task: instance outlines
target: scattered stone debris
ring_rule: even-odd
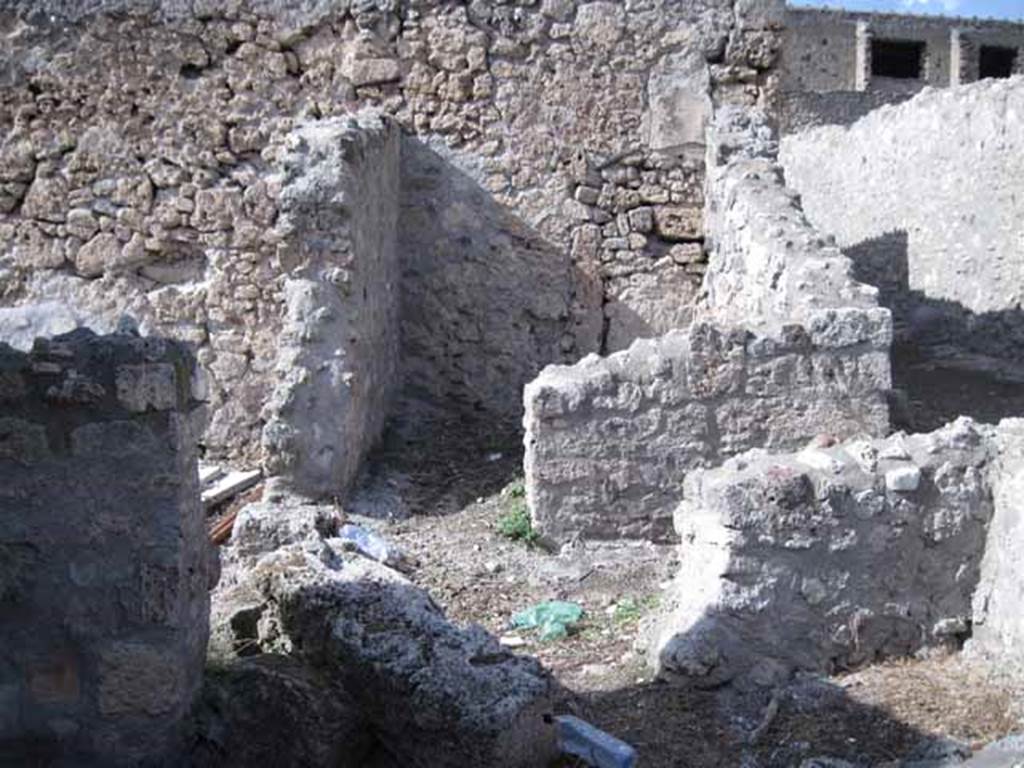
[[[225,574],[213,602],[213,643],[218,652],[229,657],[260,652],[292,654],[349,690],[374,734],[402,766],[534,766],[555,755],[554,728],[544,717],[551,714],[552,680],[533,659],[513,655],[481,628],[456,629],[426,593],[372,557],[352,556],[339,532],[338,522],[315,506],[279,499],[242,509],[225,560]]]

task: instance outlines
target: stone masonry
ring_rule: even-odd
[[[1024,174],[1024,135],[1016,128],[1024,112],[1024,77],[1005,80],[990,80],[952,89],[926,92],[903,104],[882,108],[849,127],[827,126],[784,137],[780,154],[787,180],[800,194],[808,218],[823,231],[831,233],[853,262],[859,279],[878,285],[893,311],[898,339],[929,348],[938,355],[961,357],[966,352],[985,355],[1019,367],[1021,345],[1024,341],[1024,271],[1019,254],[1024,233],[1024,202],[1020,194],[1020,180]]]
[[[207,643],[212,554],[199,497],[195,446],[202,429],[203,410],[193,396],[194,360],[181,344],[125,334],[100,337],[84,330],[38,343],[26,354],[0,343],[0,636],[4,637],[0,673],[0,764],[67,766],[134,766],[161,759],[181,747],[187,716],[200,685]]]
[[[887,657],[907,656],[924,647],[956,647],[971,633],[972,599],[979,580],[988,524],[994,515],[993,492],[1001,480],[990,471],[998,451],[995,429],[962,419],[932,434],[855,440],[838,447],[808,447],[796,454],[769,454],[757,450],[730,460],[718,469],[690,473],[674,522],[681,541],[679,572],[650,631],[651,663],[664,675],[684,677],[706,687],[729,682],[770,687],[797,671],[832,673]],[[1011,599],[1004,584],[998,591],[1001,599]]]
[[[28,304],[59,301],[66,329],[82,323],[111,331],[123,313],[134,316],[142,329],[194,343],[209,381],[211,416],[204,443],[208,456],[255,461],[263,457],[264,409],[277,385],[278,343],[296,298],[285,293],[289,281],[308,279],[289,244],[283,167],[294,159],[292,133],[372,106],[397,120],[409,138],[402,159],[402,213],[398,223],[404,386],[408,392],[517,420],[522,387],[545,363],[574,361],[589,352],[623,348],[639,335],[658,335],[688,319],[703,267],[703,128],[716,103],[767,103],[782,16],[782,0],[652,0],[633,3],[574,0],[453,3],[441,0],[320,0],[299,5],[268,0],[51,2],[5,4],[0,124],[0,300],[26,339],[37,333]]]
[[[525,388],[526,474],[527,497],[536,527],[551,539],[632,537],[662,539],[670,535],[670,519],[688,470],[710,466],[751,447],[791,448],[819,433],[884,435],[889,425],[885,394],[891,385],[889,352],[892,335],[890,311],[877,306],[878,290],[852,280],[849,261],[807,222],[793,193],[784,187],[774,156],[774,138],[765,121],[742,110],[721,109],[717,115],[709,151],[707,226],[713,249],[704,285],[708,296],[692,326],[652,341],[640,340],[628,350],[602,359],[592,355],[573,366],[551,366]]]
[[[397,250],[399,135],[393,120],[362,112],[359,116],[301,123],[290,136],[289,152],[285,157],[278,226],[296,264],[283,283],[284,308],[274,368],[274,388],[262,415],[266,422],[262,434],[265,470],[290,482],[295,489],[316,497],[344,491],[351,485],[365,455],[380,436],[399,386],[399,332],[400,271]]]

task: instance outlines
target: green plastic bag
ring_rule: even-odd
[[[543,642],[566,637],[570,627],[581,619],[583,614],[583,609],[579,604],[561,601],[551,601],[538,604],[515,614],[511,620],[513,626],[517,628],[529,629],[536,628],[540,630],[540,638]]]

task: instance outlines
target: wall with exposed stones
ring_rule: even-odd
[[[520,388],[543,364],[627,344],[635,335],[660,333],[686,320],[702,268],[702,136],[713,103],[763,103],[770,89],[783,2],[656,0],[632,3],[547,0],[541,3],[322,0],[295,8],[272,2],[95,2],[6,3],[0,122],[0,303],[9,307],[52,298],[66,307],[66,321],[110,328],[122,312],[134,315],[146,330],[193,342],[210,379],[211,420],[205,441],[210,454],[255,459],[277,349],[276,324],[286,311],[285,282],[296,265],[281,228],[281,169],[296,122],[345,114],[372,105],[395,117],[408,134],[399,233],[403,275],[403,352],[410,392],[515,416],[519,411]]]
[[[854,280],[852,263],[829,238],[809,222],[798,195],[788,187],[777,158],[778,146],[765,114],[749,110],[723,109],[716,116],[709,153],[706,223],[712,256],[704,284],[707,297],[701,313],[715,320],[778,332],[791,322],[820,327],[838,307],[843,307],[847,324],[879,325],[887,311],[878,307],[879,289]]]
[[[874,327],[847,323],[848,317],[837,312],[828,323],[809,328],[793,325],[779,336],[759,335],[740,327],[695,323],[689,330],[672,332],[655,340],[638,340],[629,349],[602,359],[592,355],[573,366],[550,366],[526,388],[526,491],[536,529],[553,540],[565,541],[578,534],[586,538],[671,538],[671,514],[678,501],[685,478],[692,469],[716,465],[728,457],[756,446],[788,448],[818,433],[842,435],[883,433],[889,426],[884,391],[890,386],[888,348],[891,330],[885,313]]]
[[[784,133],[822,124],[849,125],[880,104],[902,102],[928,85],[942,87],[972,82],[992,74],[982,69],[983,48],[1002,48],[1016,55],[1011,70],[1024,73],[1024,25],[1018,22],[896,14],[857,13],[831,9],[788,8],[780,60],[780,84],[777,110]],[[872,41],[916,42],[922,45],[921,77],[901,79],[873,75]]]
[[[891,385],[889,351],[892,335],[890,312],[877,306],[877,290],[852,280],[849,261],[809,225],[774,159],[775,140],[764,116],[742,108],[722,108],[716,116],[709,149],[706,222],[712,254],[704,283],[706,297],[691,328],[635,343],[626,351],[602,359],[592,355],[573,366],[550,366],[525,388],[526,490],[535,525],[545,535],[562,541],[577,534],[594,538],[634,537],[662,539],[671,536],[670,518],[687,473],[753,447],[791,447],[816,434],[884,434],[889,425],[885,394]]]
[[[277,227],[296,265],[282,281],[283,317],[269,319],[263,330],[278,333],[271,396],[261,415],[266,421],[262,435],[267,472],[288,479],[295,489],[316,497],[346,490],[354,480],[365,454],[381,436],[397,392],[400,374],[400,328],[401,270],[397,247],[399,200],[399,132],[393,121],[361,112],[359,116],[300,122],[289,137],[285,158]]]
[[[666,675],[687,678],[703,686],[731,683],[772,687],[795,671],[830,673],[889,657],[907,656],[925,647],[957,647],[971,632],[973,594],[978,584],[988,525],[993,515],[995,429],[961,419],[932,434],[905,436],[901,433],[881,441],[856,440],[837,447],[809,447],[796,454],[774,455],[756,451],[736,457],[718,469],[690,473],[674,522],[681,541],[680,570],[650,631],[652,664]],[[1019,625],[1019,612],[1002,614],[1003,621]]]
[[[198,492],[196,443],[202,428],[202,407],[193,397],[194,360],[181,344],[129,335],[97,337],[87,331],[38,342],[30,354],[0,344],[0,628],[4,649],[0,670],[0,764],[139,766],[181,748],[188,712],[198,691],[206,653],[213,557]]]
[[[966,650],[971,655],[986,657],[996,662],[1002,670],[1017,673],[1024,665],[1024,560],[1021,554],[1022,511],[1021,500],[1024,496],[1024,420],[1008,418],[1000,423],[997,435],[997,456],[993,465],[994,513],[987,537],[984,557],[981,564],[980,582],[973,599],[972,636]]]
[[[781,156],[788,182],[799,192],[808,218],[822,231],[831,233],[854,261],[854,272],[861,280],[879,285],[894,313],[898,337],[939,351],[976,352],[1014,362],[1024,339],[1024,273],[1019,256],[1024,234],[1024,203],[1018,191],[1024,168],[1024,137],[1016,128],[1024,109],[1024,78],[990,80],[957,88],[925,93],[901,105],[881,108],[848,128],[824,127],[783,138]]]

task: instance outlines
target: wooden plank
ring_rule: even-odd
[[[255,485],[261,479],[261,473],[258,469],[249,471],[230,471],[222,478],[218,480],[208,489],[202,493],[202,500],[204,507],[208,509],[242,492]]]

